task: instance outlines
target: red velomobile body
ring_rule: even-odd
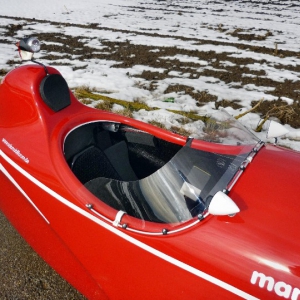
[[[29,244],[57,271],[89,299],[236,299],[300,299],[300,187],[299,183],[300,154],[280,147],[258,143],[224,145],[189,139],[125,117],[87,107],[76,100],[57,71],[37,65],[27,65],[15,69],[5,76],[0,86],[0,208]],[[214,195],[222,190],[235,202],[217,202],[217,212],[212,206]],[[216,127],[212,121],[208,121],[209,127]],[[226,122],[221,122],[222,127],[226,129]]]

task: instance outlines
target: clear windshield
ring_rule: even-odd
[[[216,112],[203,118],[203,123],[202,121],[200,127],[197,133],[192,137],[198,138],[196,139],[227,145],[244,145],[257,143],[258,139],[240,123],[236,119],[231,116],[224,110],[220,110]]]
[[[88,189],[106,203],[119,210],[123,210],[129,215],[148,221],[167,223],[180,223],[189,220],[205,211],[215,193],[226,188],[241,165],[258,141],[252,134],[245,129],[235,120],[221,114],[217,114],[212,117],[207,117],[200,136],[205,140],[213,141],[216,143],[203,143],[211,147],[201,147],[201,142],[190,139],[185,146],[181,148],[171,160],[151,175],[137,181],[122,181],[100,177],[85,184]],[[217,146],[216,142],[229,146]]]

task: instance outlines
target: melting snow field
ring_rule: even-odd
[[[0,54],[0,68],[3,74],[20,63],[14,43],[21,37],[35,35],[42,41],[42,51],[35,56],[37,60],[55,67],[62,73],[71,88],[84,86],[106,94],[113,98],[129,101],[139,101],[159,110],[149,111],[142,109],[134,112],[132,117],[145,121],[156,121],[162,123],[168,128],[172,126],[181,126],[192,134],[197,130],[197,122],[182,123],[182,116],[169,110],[184,111],[202,115],[213,112],[223,107],[234,117],[252,108],[258,100],[264,99],[263,104],[259,109],[245,115],[239,120],[248,128],[254,130],[262,119],[268,114],[285,125],[289,132],[279,143],[300,151],[300,126],[299,115],[300,67],[299,44],[300,39],[299,20],[300,7],[297,1],[249,1],[207,1],[185,0],[179,1],[101,0],[74,1],[68,0],[52,0],[51,3],[37,0],[31,0],[30,8],[27,1],[11,0],[1,6],[0,17],[0,29],[2,50]],[[266,139],[266,125],[261,133],[255,133],[262,139]],[[113,110],[120,110],[120,106],[114,105]]]

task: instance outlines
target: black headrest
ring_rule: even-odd
[[[66,107],[71,104],[69,88],[65,80],[61,75],[57,74],[50,74],[45,77],[41,82],[40,87],[40,92],[41,96],[44,101],[52,110],[56,112]]]

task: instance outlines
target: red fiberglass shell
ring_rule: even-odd
[[[71,171],[65,159],[63,151],[64,142],[69,132],[83,124],[99,121],[113,121],[127,124],[179,145],[184,145],[186,138],[128,118],[90,108],[80,104],[71,93],[71,104],[58,112],[52,111],[40,98],[39,85],[46,74],[42,66],[28,65],[16,69],[7,74],[0,86],[0,167],[0,208],[30,245],[57,271],[82,293],[90,299],[282,299],[300,299],[300,206],[299,202],[300,188],[299,183],[300,157],[298,153],[271,145],[263,146],[246,169],[229,194],[241,210],[235,217],[210,215],[195,225],[169,235],[153,235],[129,231],[125,228],[115,226],[108,220],[114,220],[117,211],[103,203],[84,188]],[[134,224],[141,223],[147,229],[161,228],[157,223],[149,224],[126,215],[126,222]],[[223,153],[227,151],[225,146],[208,145],[204,141],[203,148]],[[97,205],[97,209],[105,218],[100,217],[85,205],[91,203]],[[54,68],[48,68],[49,74],[58,73]],[[227,146],[228,152],[234,152],[235,147]],[[201,142],[196,146],[201,148]]]

